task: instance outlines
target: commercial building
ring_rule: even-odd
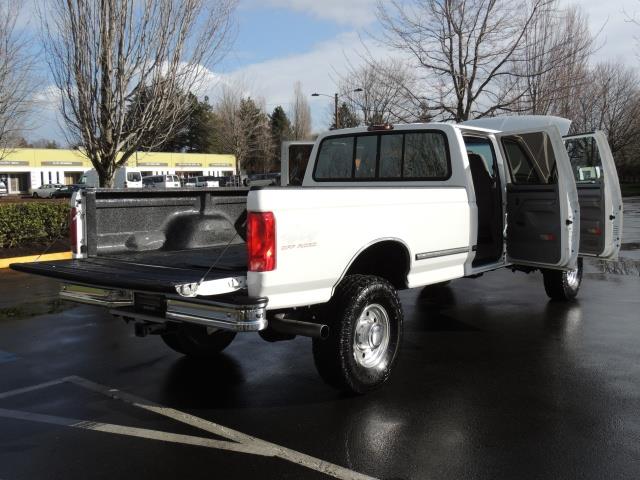
[[[84,172],[93,168],[87,157],[79,150],[19,148],[9,151],[0,161],[0,178],[6,182],[10,194],[25,194],[44,184],[51,183],[72,184],[78,182]],[[236,174],[236,164],[234,155],[155,152],[137,152],[127,162],[128,167],[139,169],[143,175],[175,174],[181,177],[187,177],[204,175],[221,176]]]

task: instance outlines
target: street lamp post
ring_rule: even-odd
[[[338,104],[340,95],[336,92],[333,96],[334,102],[334,108],[335,128],[338,129],[340,128],[339,112],[339,108]],[[331,98],[332,96],[328,94],[320,93],[314,93],[310,95],[314,97],[325,96]],[[363,92],[363,88],[357,88],[353,90],[353,93]]]

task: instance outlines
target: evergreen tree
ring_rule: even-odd
[[[189,93],[186,99],[190,104],[189,114],[175,135],[162,146],[164,151],[195,153],[213,153],[214,149],[214,140],[215,118],[212,107],[208,101],[208,97],[205,97],[203,101],[199,101],[194,94]]]
[[[193,93],[182,94],[184,102],[189,104],[184,117],[178,122],[178,126],[174,134],[155,150],[169,152],[211,153],[215,151],[214,133],[215,125],[215,116],[206,96],[202,102]],[[145,110],[140,106],[149,100],[150,92],[144,87],[139,89],[130,104],[128,110],[128,117],[125,126],[132,125],[136,122],[141,121],[136,113]],[[142,142],[142,149],[157,143],[153,138],[165,128],[165,126],[159,126],[147,134],[148,140]]]
[[[274,153],[273,156],[273,164],[276,171],[280,171],[280,163],[282,142],[290,139],[292,134],[291,129],[291,123],[284,110],[281,106],[277,106],[273,111],[269,118],[270,130]]]
[[[360,122],[355,112],[349,106],[345,101],[339,106],[338,112],[340,128],[353,128],[359,126]],[[332,124],[331,129],[335,129],[336,127],[334,118],[334,123]]]
[[[239,116],[240,124],[246,138],[246,155],[243,168],[249,173],[263,173],[270,171],[270,166],[273,156],[272,140],[270,132],[269,118],[255,102],[251,97],[241,99],[239,111]]]

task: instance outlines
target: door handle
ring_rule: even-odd
[[[617,217],[614,215],[610,215],[609,218],[609,220],[613,220]]]
[[[567,221],[566,219],[566,224],[567,226],[573,224],[573,221],[568,219]]]

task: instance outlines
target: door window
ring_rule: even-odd
[[[541,185],[557,183],[556,159],[550,139],[546,132],[536,132],[503,137],[502,141],[513,184],[528,184]]]
[[[596,139],[592,136],[587,136],[583,137],[575,138],[565,140],[565,143],[571,164],[576,183],[601,183],[603,179],[603,171],[602,164]]]

